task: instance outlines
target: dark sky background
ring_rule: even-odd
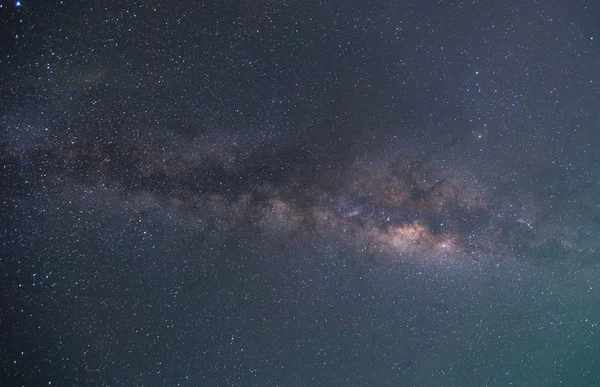
[[[0,385],[14,386],[600,386],[600,3],[593,0],[493,1],[131,1],[0,1],[0,149],[2,234],[0,256]]]

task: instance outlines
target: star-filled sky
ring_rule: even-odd
[[[0,6],[0,162],[1,177],[0,384],[18,386],[592,386],[600,383],[600,3],[594,0],[504,1],[149,1],[1,1]]]

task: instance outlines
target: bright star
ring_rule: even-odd
[[[16,1],[15,5],[18,7],[21,7],[22,5],[21,1]]]

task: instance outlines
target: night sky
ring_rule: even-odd
[[[0,385],[21,386],[599,386],[600,374],[600,2],[594,0],[386,1],[12,1],[0,0],[0,220]]]

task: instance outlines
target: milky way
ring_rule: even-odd
[[[198,141],[187,142],[179,137],[166,144],[150,138],[130,140],[117,136],[112,140],[75,133],[49,143],[43,143],[29,150],[13,153],[12,162],[22,168],[33,170],[52,167],[52,181],[64,187],[70,186],[93,189],[98,193],[117,195],[115,200],[131,204],[128,210],[144,214],[150,211],[202,228],[209,226],[235,228],[253,227],[270,233],[271,238],[316,233],[386,260],[458,261],[463,262],[512,258],[536,249],[557,235],[566,250],[570,250],[567,229],[539,221],[540,212],[527,192],[511,192],[506,200],[520,205],[503,206],[497,199],[502,184],[478,178],[476,171],[457,168],[446,161],[455,149],[468,146],[478,134],[469,131],[465,137],[446,142],[433,151],[406,159],[381,154],[332,162],[314,161],[302,147],[273,144],[246,153],[220,151],[218,159]]]

